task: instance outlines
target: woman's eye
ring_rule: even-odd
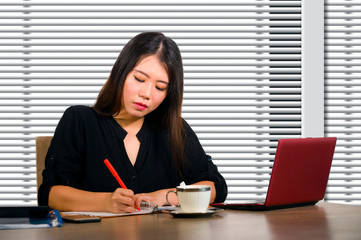
[[[165,91],[167,89],[165,88],[157,87],[156,86],[157,90],[161,91]]]
[[[144,82],[145,81],[138,78],[135,76],[134,77],[135,79],[140,82]]]

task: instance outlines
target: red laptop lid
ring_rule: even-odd
[[[279,140],[276,153],[266,199],[265,207],[309,202],[318,201],[323,199],[326,189],[330,170],[336,143],[336,138],[332,137],[324,138],[311,138],[289,139],[283,139]]]

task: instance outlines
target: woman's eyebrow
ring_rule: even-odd
[[[144,75],[148,78],[150,78],[150,76],[146,73],[140,70],[135,69],[134,71],[138,72]],[[157,82],[160,82],[168,85],[169,83],[167,81],[163,80],[157,80]]]
[[[168,85],[169,83],[165,81],[161,80],[157,80],[157,82],[158,82]]]
[[[148,78],[150,78],[150,76],[146,73],[140,70],[136,70],[136,68],[134,71],[138,72],[144,75]]]

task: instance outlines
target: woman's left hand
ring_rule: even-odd
[[[141,202],[153,202],[157,204],[158,206],[162,206],[169,203],[166,200],[166,194],[170,189],[162,189],[164,190],[159,190],[154,192],[148,193],[143,193],[137,194],[135,195],[137,207],[139,207]]]
[[[157,204],[158,206],[162,206],[169,203],[173,205],[177,205],[178,203],[178,198],[176,194],[172,193],[168,195],[168,199],[170,202],[168,203],[166,199],[166,195],[168,191],[172,191],[170,190],[176,191],[176,188],[171,188],[169,189],[164,189],[153,192],[147,193],[143,193],[137,194],[135,195],[136,207],[140,207],[140,203],[143,202],[153,202]],[[210,203],[213,203],[216,196],[216,192],[214,182],[208,181],[202,181],[194,184],[192,185],[207,185],[211,187],[211,194]]]

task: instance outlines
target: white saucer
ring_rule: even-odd
[[[205,212],[185,212],[177,210],[173,211],[168,212],[173,215],[173,217],[191,218],[202,217],[207,217],[212,215],[217,212],[214,210],[208,210]]]

